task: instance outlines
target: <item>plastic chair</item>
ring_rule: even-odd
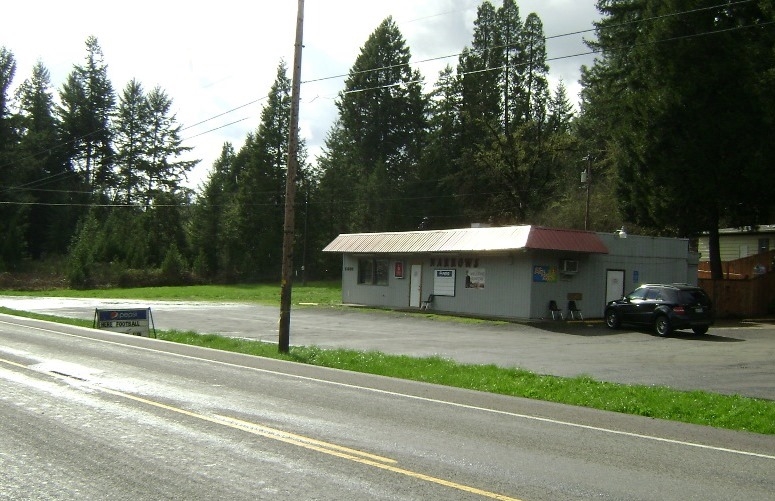
[[[552,299],[549,303],[549,309],[554,320],[557,320],[558,315],[560,320],[564,320],[564,318],[562,310],[558,307],[556,301]]]
[[[575,319],[577,314],[579,318],[579,319],[583,321],[583,316],[581,311],[577,306],[576,302],[574,300],[570,300],[568,303],[568,312],[569,316],[571,319]]]

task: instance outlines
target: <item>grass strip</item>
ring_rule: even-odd
[[[775,401],[732,395],[724,395],[700,391],[680,391],[660,386],[628,385],[598,381],[586,376],[571,378],[542,375],[519,369],[485,365],[462,364],[439,357],[413,357],[387,354],[375,351],[362,352],[353,350],[294,346],[287,355],[279,353],[276,345],[257,341],[184,331],[157,331],[158,338],[173,342],[269,358],[282,359],[306,364],[430,383],[499,394],[547,401],[654,418],[764,434],[775,434]],[[32,318],[88,327],[92,326],[91,321],[28,313],[0,307],[0,312]]]

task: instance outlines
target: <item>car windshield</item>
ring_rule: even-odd
[[[648,292],[648,288],[644,287],[640,287],[632,292],[625,297],[630,300],[643,300]]]

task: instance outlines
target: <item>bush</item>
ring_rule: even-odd
[[[182,283],[185,279],[188,266],[186,261],[174,243],[168,248],[161,266],[162,275],[172,284]]]

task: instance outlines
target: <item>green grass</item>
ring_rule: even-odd
[[[365,352],[341,349],[331,350],[314,347],[292,347],[289,354],[280,354],[275,344],[174,330],[157,332],[158,338],[169,341],[264,357],[282,359],[313,365],[419,381],[492,393],[535,399],[629,414],[764,434],[775,434],[775,401],[737,396],[722,395],[701,391],[679,391],[661,387],[600,382],[586,376],[571,378],[540,375],[524,370],[503,368],[493,365],[468,365],[437,357],[418,358],[390,355],[375,351]],[[275,286],[219,286],[98,291],[64,291],[56,296],[233,301],[252,301],[275,304],[279,303],[279,288]],[[294,303],[305,302],[327,305],[339,304],[339,284],[313,284],[306,287],[294,287]],[[0,312],[90,327],[91,321],[62,318],[16,311],[0,307]],[[39,296],[54,295],[47,292],[33,294]]]
[[[31,291],[0,290],[0,295],[40,297],[61,297],[160,300],[252,302],[263,304],[279,305],[280,297],[280,288],[275,284],[247,284],[245,285],[210,285],[175,287],[158,287],[115,289],[88,289],[84,290],[66,289],[54,289]],[[292,289],[292,300],[294,304],[305,303],[324,305],[341,305],[341,286],[338,282],[311,282],[304,286],[295,284]]]

